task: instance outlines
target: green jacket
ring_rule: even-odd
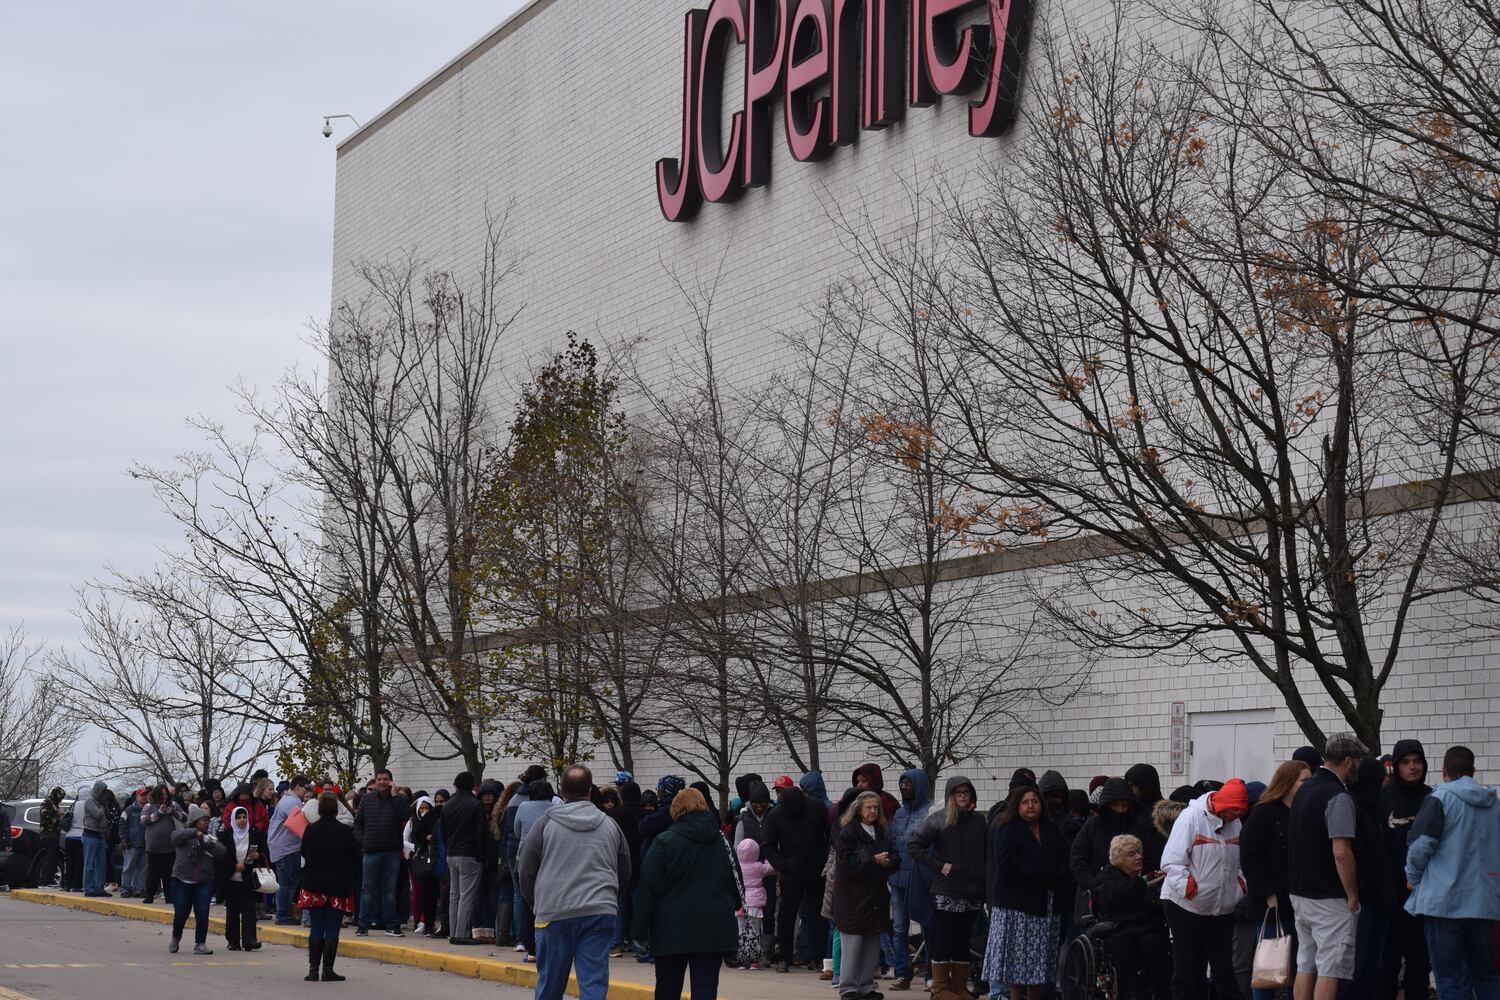
[[[634,939],[648,941],[652,955],[729,954],[736,950],[738,934],[736,912],[741,906],[732,855],[710,812],[687,813],[657,837],[643,860],[632,930]]]

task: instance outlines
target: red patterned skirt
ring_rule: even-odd
[[[330,908],[342,913],[353,914],[355,910],[353,896],[334,896],[302,889],[299,894],[297,905],[300,909],[307,909]]]

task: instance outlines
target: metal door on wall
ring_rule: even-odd
[[[1191,775],[1194,782],[1206,779],[1223,781],[1238,776],[1246,781],[1268,781],[1277,764],[1274,747],[1275,729],[1275,711],[1267,709],[1191,713]]]

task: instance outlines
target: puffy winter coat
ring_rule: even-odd
[[[1162,896],[1196,915],[1214,916],[1231,914],[1245,892],[1245,884],[1240,872],[1240,820],[1225,822],[1210,810],[1211,793],[1195,798],[1177,818],[1163,854],[1162,863],[1166,873]]]
[[[373,791],[364,796],[359,805],[354,822],[355,831],[359,834],[362,851],[366,854],[399,851],[401,847],[401,834],[409,813],[410,802],[406,796],[391,794],[384,795]]]
[[[951,827],[946,823],[946,807],[935,808],[911,836],[908,843],[908,854],[931,873],[930,889],[933,896],[945,896],[977,903],[984,903],[988,850],[987,818],[975,808],[959,813]],[[945,804],[959,788],[968,785],[973,800],[973,782],[961,775],[954,775],[945,784]],[[949,874],[942,874],[944,865],[952,865]]]
[[[745,895],[744,900],[746,907],[764,908],[767,904],[767,892],[764,882],[775,874],[771,865],[760,858],[760,846],[755,840],[747,838],[737,843],[736,850],[744,884]]]
[[[763,828],[762,853],[783,880],[800,884],[815,883],[821,876],[829,851],[827,814],[820,805],[812,801],[798,788],[782,792],[781,802],[769,813]]]

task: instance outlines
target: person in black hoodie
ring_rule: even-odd
[[[1428,995],[1430,968],[1423,918],[1406,912],[1404,906],[1409,893],[1405,872],[1409,832],[1421,805],[1432,792],[1426,781],[1428,766],[1423,745],[1413,738],[1396,741],[1393,750],[1394,771],[1392,780],[1381,789],[1381,810],[1388,866],[1387,877],[1393,903],[1384,952],[1384,961],[1377,993],[1378,1000],[1394,1000],[1403,989],[1407,998],[1422,998]]]
[[[1114,837],[1126,834],[1136,836],[1143,844],[1145,869],[1148,874],[1158,870],[1165,841],[1152,824],[1150,809],[1143,812],[1128,782],[1120,778],[1109,778],[1101,788],[1098,812],[1084,823],[1073,841],[1070,852],[1070,870],[1075,884],[1080,891],[1092,885],[1100,871],[1109,863],[1110,844]]]
[[[1137,801],[1143,815],[1148,815],[1157,802],[1166,797],[1162,793],[1159,774],[1154,766],[1143,763],[1138,763],[1127,770],[1124,777]]]
[[[793,787],[785,790],[778,805],[769,814],[763,826],[762,857],[776,870],[779,893],[776,928],[779,948],[776,972],[789,972],[788,960],[793,953],[796,918],[804,895],[813,899],[811,944],[814,959],[820,964],[828,936],[819,906],[824,890],[823,870],[829,851],[829,829],[826,810],[819,804],[812,803],[802,789]]]
[[[1354,849],[1360,909],[1357,922],[1354,978],[1339,983],[1338,1000],[1374,1000],[1384,962],[1383,954],[1390,910],[1395,901],[1388,875],[1390,867],[1382,829],[1383,815],[1380,809],[1380,793],[1385,781],[1385,768],[1377,757],[1370,755],[1361,759],[1349,790],[1355,804],[1356,830]]]
[[[618,786],[621,804],[609,813],[610,818],[619,825],[629,850],[631,865],[631,875],[628,890],[620,896],[620,924],[622,935],[618,950],[622,951],[626,945],[633,919],[635,893],[639,885],[641,862],[641,843],[640,822],[646,813],[642,801],[642,793],[638,783],[629,779]]]
[[[984,907],[989,847],[987,815],[977,812],[977,796],[971,780],[956,774],[945,782],[945,808],[933,811],[908,840],[908,854],[931,873],[931,891],[934,905],[935,933],[929,948],[933,1000],[966,1000],[969,972],[970,941],[978,914]]]

